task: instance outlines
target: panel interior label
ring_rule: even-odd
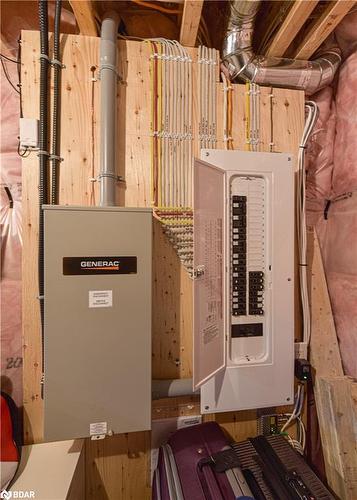
[[[231,328],[231,334],[232,338],[247,337],[258,337],[263,336],[263,324],[261,323],[251,323],[247,324],[233,324]]]
[[[137,273],[137,256],[102,256],[98,257],[63,257],[63,275],[86,275],[109,274],[133,274]]]

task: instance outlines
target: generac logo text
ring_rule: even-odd
[[[114,261],[108,260],[103,260],[101,261],[81,261],[80,266],[81,264],[81,268],[102,268],[100,269],[107,268],[119,268],[119,264],[120,264],[118,260],[112,260]]]

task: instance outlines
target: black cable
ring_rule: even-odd
[[[26,158],[30,155],[31,151],[28,147],[25,147],[24,151],[22,152],[21,153],[20,146],[20,142],[18,142],[17,152],[20,157]]]
[[[18,42],[17,62],[18,80],[19,83],[18,83],[20,94],[20,118],[24,117],[23,116],[22,99],[22,90],[21,71],[21,39],[19,39]]]
[[[4,63],[3,58],[1,58],[1,64],[6,78],[8,82],[15,91],[19,94],[20,94],[20,90],[13,84],[11,80],[6,67]]]
[[[43,398],[43,380],[45,368],[44,363],[44,220],[43,205],[48,203],[48,155],[47,151],[48,145],[48,128],[47,124],[48,116],[48,56],[49,52],[48,45],[48,9],[47,0],[39,0],[40,49],[41,50],[40,67],[40,108],[39,139],[39,235],[39,246],[38,263],[39,285],[39,295],[41,322],[42,356],[42,379],[41,392]]]
[[[4,189],[8,197],[9,201],[9,208],[11,208],[12,210],[14,203],[13,198],[10,190],[8,186],[4,186]]]
[[[59,177],[58,173],[60,161],[59,158],[60,134],[60,91],[61,69],[58,63],[60,59],[60,30],[61,8],[61,0],[56,0],[54,27],[54,58],[55,62],[54,67],[54,86],[53,109],[52,140],[52,151],[51,149],[52,159],[51,186],[51,204],[58,204],[58,185]]]
[[[7,61],[12,62],[18,64],[19,64],[19,61],[11,58],[1,53],[0,54],[0,58],[6,59]]]

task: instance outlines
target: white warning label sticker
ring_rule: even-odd
[[[90,436],[99,435],[106,435],[107,433],[107,422],[99,422],[95,423],[91,423],[90,426]]]
[[[89,308],[91,308],[112,307],[113,303],[113,294],[112,290],[98,290],[96,291],[89,291]]]

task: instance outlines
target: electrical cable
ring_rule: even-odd
[[[13,59],[1,53],[0,54],[0,58],[3,59],[8,60],[6,61],[12,62],[16,64],[20,64],[18,60]]]
[[[291,414],[288,413],[284,415],[289,418],[288,419],[281,429],[280,433],[284,434],[291,425],[296,422],[297,424],[297,440],[293,439],[288,433],[286,436],[291,445],[295,447],[300,453],[304,453],[306,442],[306,432],[304,424],[301,418],[301,414],[303,409],[305,394],[305,389],[303,384],[299,384],[297,390],[293,411]]]
[[[17,151],[18,155],[23,158],[27,158],[30,155],[31,151],[28,147],[25,147],[24,151],[22,152],[21,153],[20,146],[20,142],[18,142]]]
[[[311,323],[308,290],[307,265],[307,245],[306,222],[306,183],[305,160],[305,153],[307,142],[311,134],[318,117],[318,108],[316,103],[308,100],[305,104],[307,115],[301,143],[299,148],[298,161],[298,175],[297,198],[296,202],[297,208],[297,227],[299,255],[299,267],[300,289],[302,307],[303,321],[303,340],[308,346],[311,338]]]
[[[51,193],[50,204],[58,204],[58,188],[59,176],[60,154],[59,150],[60,144],[60,92],[61,70],[62,70],[60,62],[60,31],[61,9],[61,0],[56,0],[54,26],[54,46],[53,53],[56,64],[54,64],[54,76],[53,85],[54,89],[53,94],[53,107],[52,130],[52,140],[51,159],[52,163],[51,178]]]
[[[8,82],[13,89],[19,94],[20,94],[20,90],[13,84],[9,75],[5,64],[3,60],[3,58],[1,58],[1,63],[4,73],[5,76]]]
[[[150,57],[151,89],[152,95],[151,108],[152,156],[151,160],[152,198],[154,209],[154,216],[160,220],[164,230],[186,268],[192,268],[193,251],[192,246],[192,199],[192,102],[192,62],[185,48],[177,42],[160,38],[146,40],[150,45]]]
[[[91,81],[91,176],[89,180],[91,184],[90,189],[90,205],[92,206],[96,205],[95,192],[95,187],[94,185],[97,180],[95,177],[95,84],[96,80],[95,75],[96,67],[92,66],[90,69],[92,74]]]
[[[48,32],[48,9],[47,0],[39,0],[40,47],[41,52],[40,65],[40,106],[39,137],[39,237],[38,242],[39,246],[38,259],[39,291],[40,312],[41,320],[42,358],[42,369],[41,392],[43,398],[43,390],[45,366],[44,353],[44,220],[43,205],[48,203],[48,154],[47,150],[48,146],[48,128],[47,124],[48,110],[48,67],[49,63]]]
[[[250,126],[251,128],[250,121],[250,101],[249,96],[250,88],[250,84],[248,81],[245,85],[246,90],[245,93],[245,105],[246,117],[245,126],[246,124],[245,131],[246,138],[245,145],[246,143],[245,148],[248,152],[249,151],[251,150],[250,137]]]

